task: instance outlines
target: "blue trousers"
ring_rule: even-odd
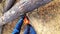
[[[22,26],[24,17],[22,16],[18,22],[17,23],[12,33],[13,34],[19,34]],[[24,32],[24,34],[36,34],[36,32],[33,27],[29,24],[28,24],[25,29]]]

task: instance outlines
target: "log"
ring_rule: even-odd
[[[3,13],[4,13],[10,9],[14,4],[16,0],[6,0],[5,5],[3,9]]]
[[[21,0],[13,6],[10,10],[5,13],[4,14],[4,15],[0,17],[0,26],[7,23],[7,22],[11,22],[13,20],[17,18],[25,13],[30,12],[35,9],[43,5],[45,5],[45,4],[50,2],[52,0]]]

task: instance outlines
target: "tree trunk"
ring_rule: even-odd
[[[12,20],[17,18],[17,17],[22,15],[27,12],[30,12],[35,9],[41,6],[41,5],[45,5],[45,4],[50,2],[52,0],[22,0],[20,1],[13,6],[10,10],[5,13],[4,14],[1,18],[0,16],[0,26],[7,23],[7,22],[11,22]]]

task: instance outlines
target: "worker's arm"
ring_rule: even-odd
[[[21,16],[20,20],[18,21],[12,33],[13,34],[19,34],[21,29],[21,27],[23,23],[24,16]]]
[[[36,34],[36,32],[34,28],[29,24],[26,26],[26,28],[24,32],[24,34]]]
[[[30,28],[29,24],[28,24],[25,29],[24,32],[24,34],[29,34],[30,30]]]
[[[30,25],[30,34],[37,34],[34,28]]]

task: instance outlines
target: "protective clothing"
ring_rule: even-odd
[[[24,18],[24,14],[23,17],[22,15],[19,21],[18,21],[12,33],[13,34],[20,34],[20,32],[23,22]],[[33,27],[29,24],[27,24],[25,30],[24,29],[24,34],[36,34],[36,32]]]

